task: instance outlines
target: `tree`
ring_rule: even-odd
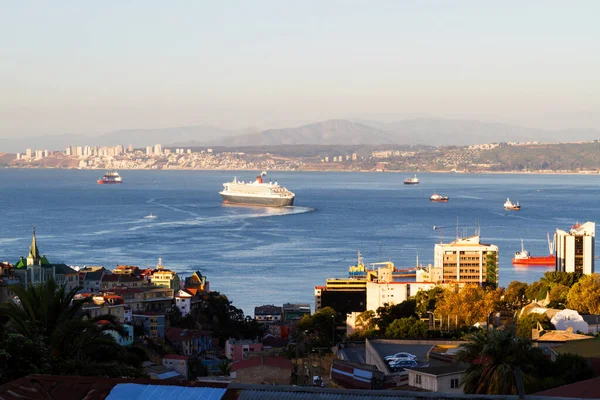
[[[559,284],[564,285],[568,287],[572,287],[576,283],[582,278],[583,274],[579,272],[548,271],[544,275],[540,280],[540,282],[545,283],[549,286],[553,286],[555,284]]]
[[[377,325],[382,332],[386,332],[387,329],[395,320],[403,318],[413,317],[417,316],[415,311],[416,309],[416,301],[412,298],[401,303],[393,305],[385,304],[384,306],[377,309],[377,314],[378,316],[375,321]]]
[[[549,288],[548,284],[538,281],[536,281],[529,285],[525,292],[528,300],[534,301],[544,299]]]
[[[594,371],[583,357],[575,354],[566,353],[558,355],[554,364],[554,369],[553,374],[555,378],[554,386],[560,386],[576,382],[594,377]]]
[[[447,317],[450,323],[454,322],[456,328],[461,327],[471,327],[478,322],[483,322],[487,321],[489,314],[500,309],[502,291],[499,289],[494,290],[488,289],[484,289],[478,285],[465,285],[461,290],[456,287],[445,289],[443,296],[436,304],[435,315],[443,321]]]
[[[386,333],[386,337],[399,338],[426,338],[427,334],[428,324],[411,316],[412,317],[398,319],[392,322],[392,324],[387,328]]]
[[[570,290],[570,287],[563,284],[557,283],[552,286],[549,292],[549,298],[550,302],[547,307],[554,308],[562,308],[564,309],[567,303],[567,297]]]
[[[337,313],[330,307],[326,307],[317,311],[312,315],[304,315],[297,325],[297,333],[302,336],[303,340],[307,341],[316,346],[327,346],[332,345],[332,340],[336,342],[337,335],[334,328],[337,320]]]
[[[441,296],[443,296],[444,290],[437,286],[427,291],[419,290],[414,298],[416,305],[416,313],[422,318],[428,318],[428,311],[433,311],[436,307],[436,303]]]
[[[573,309],[583,314],[600,314],[600,274],[593,274],[591,275],[586,275],[573,285],[568,294],[567,299],[568,308]]]
[[[532,339],[532,330],[537,329],[538,323],[546,330],[551,330],[555,329],[554,325],[552,324],[550,319],[547,315],[543,314],[534,313],[530,313],[518,319],[517,324],[517,336],[523,338]]]
[[[520,309],[523,305],[523,303],[526,296],[526,292],[528,287],[527,283],[516,281],[512,281],[505,290],[504,295],[504,301],[507,307],[511,310]]]
[[[36,354],[40,355],[40,363],[34,372],[45,373],[121,377],[134,377],[143,376],[139,360],[118,344],[106,331],[110,330],[122,333],[124,329],[117,325],[115,317],[110,315],[89,319],[81,307],[86,303],[91,301],[91,297],[81,300],[73,300],[78,288],[67,292],[64,285],[59,287],[53,279],[43,284],[25,287],[18,285],[10,286],[11,291],[19,298],[19,304],[11,302],[0,305],[0,314],[8,318],[7,330],[19,336],[23,342],[31,344],[31,349],[25,351],[11,339],[15,336],[8,336],[4,345],[3,360],[10,360],[10,364],[21,363],[30,365],[28,360]],[[1,376],[9,376],[14,373],[6,370],[0,371]]]
[[[373,336],[375,334],[377,327],[375,320],[376,315],[374,311],[368,310],[359,314],[356,318],[356,328],[355,337],[361,338]]]
[[[486,259],[485,263],[486,269],[486,277],[485,281],[487,286],[496,289],[498,282],[498,257],[496,252],[488,252],[486,255]]]
[[[461,382],[465,393],[472,394],[490,394],[513,395],[525,389],[518,390],[519,374],[525,385],[535,382],[537,377],[535,361],[543,357],[540,350],[533,347],[530,340],[517,337],[512,329],[481,331],[470,336],[468,343],[455,355],[458,361],[470,363],[466,373]]]

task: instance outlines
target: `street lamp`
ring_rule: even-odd
[[[435,226],[434,224],[433,229],[434,230],[440,230],[440,244],[444,243],[443,242],[443,227],[441,226]]]
[[[335,344],[335,315],[331,315],[332,319],[332,348]]]
[[[432,315],[433,321],[433,330],[435,330],[435,314],[431,311],[427,311],[427,313]]]

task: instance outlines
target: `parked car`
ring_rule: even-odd
[[[413,360],[408,360],[410,361],[404,361],[390,362],[389,367],[393,370],[404,370],[404,368],[413,368],[418,366],[417,362]]]
[[[385,358],[386,361],[394,359],[402,358],[406,358],[416,360],[417,358],[416,356],[410,353],[404,352],[400,352],[393,355],[387,356]]]

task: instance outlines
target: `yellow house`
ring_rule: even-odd
[[[161,258],[159,258],[158,264],[152,275],[151,281],[155,286],[166,287],[175,290],[180,290],[180,280],[177,273],[164,268],[163,267]]]

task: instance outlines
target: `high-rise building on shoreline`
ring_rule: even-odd
[[[595,222],[587,222],[582,225],[578,223],[572,226],[571,230],[567,232],[563,230],[557,229],[554,238],[556,245],[556,271],[565,272],[577,272],[585,274],[593,274],[595,271],[594,261],[595,257],[594,245],[595,246]]]

